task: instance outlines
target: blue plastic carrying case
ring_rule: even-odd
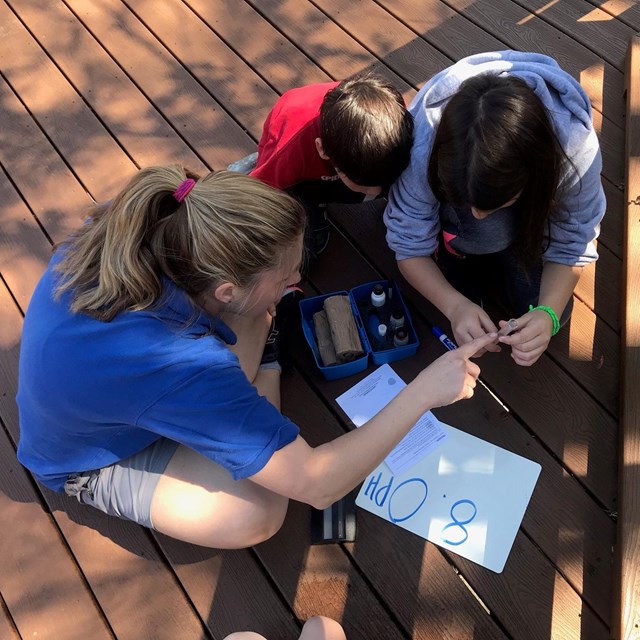
[[[371,362],[376,365],[393,362],[415,354],[420,344],[409,313],[397,284],[392,281],[382,280],[363,284],[353,288],[349,291],[340,291],[300,300],[301,319],[304,335],[313,353],[317,367],[327,380],[339,379],[365,370]],[[348,363],[324,366],[320,358],[313,319],[315,313],[322,310],[325,299],[337,295],[347,295],[349,299],[365,354],[361,357]],[[409,339],[406,345],[383,348],[377,345],[372,345],[364,325],[367,319],[362,317],[361,308],[370,298],[374,286],[380,284],[385,292],[389,306],[403,311],[405,321],[404,328],[407,332]]]

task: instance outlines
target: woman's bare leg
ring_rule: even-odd
[[[219,548],[244,548],[266,540],[276,533],[281,526],[287,511],[288,499],[265,489],[249,480],[233,480],[225,469],[198,453],[180,444],[171,459],[155,490],[151,505],[151,519],[154,529],[175,538],[208,547]]]

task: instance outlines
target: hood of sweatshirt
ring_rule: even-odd
[[[542,101],[551,116],[558,139],[569,155],[574,142],[569,138],[581,133],[578,137],[583,139],[588,136],[592,128],[592,115],[590,102],[585,92],[578,82],[560,67],[554,59],[541,54],[508,50],[476,54],[463,59],[437,74],[426,83],[413,100],[410,109],[417,116],[413,107],[419,107],[433,126],[439,121],[442,110],[448,101],[466,79],[482,74],[514,75],[523,79]]]

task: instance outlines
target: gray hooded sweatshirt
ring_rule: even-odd
[[[398,260],[433,254],[437,247],[440,228],[447,232],[448,243],[454,251],[469,254],[485,254],[503,250],[515,240],[517,229],[517,205],[500,210],[482,220],[476,220],[469,209],[459,209],[437,200],[427,181],[427,167],[435,134],[443,109],[464,80],[480,74],[514,75],[524,80],[542,101],[547,109],[557,137],[570,161],[561,182],[563,197],[559,210],[550,221],[550,237],[546,239],[543,260],[568,265],[582,266],[596,260],[598,256],[595,244],[606,203],[600,176],[602,163],[598,141],[593,126],[589,99],[577,81],[559,67],[556,61],[546,55],[508,50],[472,55],[437,74],[418,92],[408,108],[415,120],[414,142],[409,165],[391,188],[384,218],[387,229],[387,242]]]

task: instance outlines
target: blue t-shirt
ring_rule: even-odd
[[[185,293],[165,278],[162,299],[153,309],[121,313],[108,323],[69,310],[70,294],[55,302],[53,292],[58,276],[52,267],[60,258],[56,254],[36,288],[25,317],[20,358],[18,397],[21,433],[17,458],[45,485],[60,492],[69,474],[101,468],[139,452],[163,435],[201,453],[228,470],[234,479],[247,478],[262,469],[275,451],[294,441],[300,430],[261,395],[242,372],[237,358],[226,345],[235,343],[235,334],[223,323],[193,304]]]

